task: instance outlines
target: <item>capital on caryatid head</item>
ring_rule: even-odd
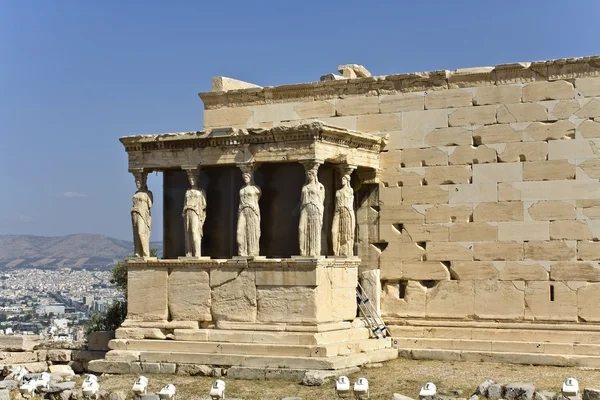
[[[336,168],[342,176],[344,176],[351,175],[353,171],[357,169],[357,166],[355,165],[343,164],[339,164],[335,166],[337,167]]]
[[[136,186],[138,190],[143,190],[147,188],[147,174],[149,173],[142,168],[135,168],[133,169],[129,169],[129,172],[132,173],[135,179]]]
[[[243,174],[254,174],[255,171],[258,166],[256,163],[252,162],[247,162],[243,163],[237,163],[236,166],[240,169]]]
[[[310,160],[303,160],[299,161],[303,166],[305,170],[305,172],[313,171],[318,172],[319,167],[325,162],[322,160],[316,159],[312,159]]]
[[[195,188],[197,187],[199,181],[200,167],[199,165],[186,165],[181,167],[187,173],[188,181],[190,185],[190,187]]]

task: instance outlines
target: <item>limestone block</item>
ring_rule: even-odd
[[[483,125],[493,124],[496,123],[496,105],[484,105],[486,106],[464,107],[457,109],[449,115],[449,126]]]
[[[253,270],[244,269],[229,267],[215,268],[210,271],[211,298],[212,316],[215,321],[226,321],[255,322],[257,313],[257,298],[255,282],[255,274]]]
[[[399,241],[397,242],[390,242],[380,256],[380,267],[382,271],[382,278],[383,280],[387,270],[400,268],[402,261],[420,261],[425,253],[425,249],[415,243],[403,243]]]
[[[442,318],[446,317],[459,318],[471,317],[474,313],[474,281],[440,281],[434,288],[427,290],[426,309],[426,316],[432,318]]]
[[[551,264],[550,273],[550,279],[553,281],[579,281],[596,282],[600,281],[600,269],[597,262],[571,261],[566,262],[557,262]]]
[[[596,158],[600,157],[600,150],[592,140],[586,139],[573,139],[575,140],[559,141],[548,141],[548,160],[569,159],[581,159]]]
[[[317,286],[323,276],[323,269],[316,269],[318,270],[291,267],[283,269],[280,267],[263,267],[256,269],[256,286]]]
[[[336,115],[342,116],[347,115],[379,114],[379,100],[377,96],[371,96],[367,97],[363,96],[358,96],[356,97],[351,97],[335,100]]]
[[[475,91],[473,98],[474,105],[487,105],[494,104],[517,103],[521,102],[522,92],[522,86],[520,85],[508,85],[490,86],[478,87]]]
[[[600,158],[592,158],[581,162],[578,166],[580,170],[584,173],[586,177],[594,179],[600,179]],[[580,178],[580,174],[576,177]]]
[[[496,147],[499,161],[504,162],[531,161],[541,161],[546,160],[548,152],[548,146],[546,142],[542,141],[538,141],[534,142],[507,143],[502,150]]]
[[[571,139],[575,138],[575,126],[570,120],[560,120],[555,122],[534,122],[528,125],[523,132],[523,136],[524,140],[542,141],[551,140]]]
[[[414,111],[402,112],[402,130],[397,132],[390,132],[390,138],[386,148],[390,149],[419,148],[426,147],[425,142],[425,136],[436,128],[448,127],[448,114],[452,109],[438,109],[436,110]]]
[[[253,114],[252,119],[252,126],[258,126],[259,123],[279,122],[284,121],[300,120],[301,118],[295,111],[296,103],[276,103],[272,104],[260,105],[248,107]]]
[[[562,100],[557,103],[551,108],[549,116],[549,120],[564,119],[568,119],[573,115],[581,108],[580,103],[576,100]],[[552,103],[547,104],[550,106]]]
[[[550,224],[550,235],[551,239],[582,240],[594,239],[592,233],[586,221],[576,220],[561,220],[559,221],[552,221]]]
[[[580,108],[574,115],[580,118],[594,118],[600,116],[600,98],[593,98]]]
[[[127,318],[131,319],[146,320],[150,321],[155,320],[167,320],[168,316],[168,300],[167,296],[168,272],[167,268],[136,268],[128,268],[128,300],[127,305],[128,311]]]
[[[382,171],[380,180],[388,184],[388,186],[396,186],[400,187],[409,186],[420,186],[423,184],[425,177],[425,167],[410,167],[408,168],[386,168]],[[388,153],[383,153],[381,158],[383,163],[384,157],[383,155]]]
[[[466,107],[472,106],[472,95],[468,92],[458,89],[450,89],[444,90],[425,92],[425,109],[451,108]]]
[[[497,119],[498,123],[528,122],[529,121],[543,121],[547,120],[547,111],[545,107],[535,103],[517,103],[515,104],[505,104],[498,107],[497,114]]]
[[[410,280],[450,280],[450,274],[447,267],[439,261],[425,261],[421,262],[409,261],[404,261],[396,268],[382,268],[382,279],[387,281]]]
[[[418,212],[410,205],[397,205],[388,201],[381,201],[381,209],[379,214],[380,220],[380,226],[385,224],[408,223],[423,223],[424,219],[424,215]],[[397,201],[401,203],[401,196]]]
[[[485,182],[481,183],[468,184],[454,185],[447,185],[449,196],[448,203],[450,204],[481,203],[482,202],[494,202],[498,200],[497,184],[494,182]]]
[[[473,210],[472,205],[455,205],[435,204],[433,207],[429,208],[425,211],[425,221],[427,224],[440,223],[447,223],[451,222],[458,223],[466,223],[470,221]]]
[[[292,287],[257,287],[257,315],[256,320],[260,322],[274,322],[305,323],[316,322],[317,306],[315,303],[316,297],[316,289],[312,287],[290,286]]]
[[[454,242],[469,242],[492,241],[497,240],[497,227],[488,224],[484,222],[471,222],[473,223],[459,224],[455,224],[450,227],[449,234],[449,241]]]
[[[16,352],[25,351],[32,351],[35,346],[39,345],[42,339],[39,335],[0,335],[0,350],[5,351],[12,351]]]
[[[473,165],[473,183],[475,184],[487,182],[517,182],[523,180],[523,164],[519,162],[514,163],[503,163],[485,164]]]
[[[472,249],[473,245],[468,243],[446,242],[431,242],[426,244],[426,255],[428,261],[443,261],[458,260],[473,261],[473,251]]]
[[[109,349],[108,345],[109,341],[115,338],[115,331],[99,331],[97,332],[92,332],[87,335],[87,346],[89,350],[94,351],[108,351]]]
[[[9,352],[0,352],[0,365],[11,365],[16,364],[31,363],[41,361],[48,361],[45,353],[42,357],[41,351],[33,352],[26,352],[18,351],[20,352],[11,351]],[[70,357],[69,359],[64,361],[69,361]],[[38,359],[38,354],[40,356]]]
[[[472,176],[471,166],[465,165],[456,165],[452,166],[443,166],[427,167],[424,169],[425,177],[424,177],[426,185],[465,184],[470,183]]]
[[[464,280],[483,280],[496,279],[498,275],[498,271],[491,261],[452,261],[450,272],[453,279]]]
[[[524,300],[524,290],[518,288],[513,282],[492,280],[479,280],[474,282],[474,313],[476,317],[482,318],[505,319],[523,319],[525,305]]]
[[[241,107],[229,108],[225,107],[220,109],[204,110],[203,117],[204,128],[222,127],[241,126],[247,126],[250,124],[253,114],[250,108],[246,107]]]
[[[205,321],[209,321],[212,319],[210,310],[211,302],[211,294],[208,271],[186,268],[173,268],[168,279],[168,302],[171,319],[176,320]],[[190,293],[195,294],[190,297]]]
[[[488,125],[480,127],[473,132],[473,142],[476,144],[492,144],[497,143],[522,142],[522,133],[516,131],[508,124],[495,124],[493,125]]]
[[[401,151],[400,157],[401,167],[419,167],[423,166],[448,165],[448,154],[439,149],[434,147],[430,148],[420,149],[405,149]]]
[[[550,223],[546,221],[527,221],[523,222],[498,222],[498,241],[511,241],[550,240]]]
[[[576,208],[571,204],[560,201],[540,201],[532,204],[527,210],[530,217],[535,220],[553,221],[558,220],[572,220],[576,219]]]
[[[447,128],[438,128],[429,133],[425,137],[425,144],[429,146],[445,146],[468,145],[473,145],[473,132],[462,127],[449,127]]]
[[[525,302],[527,306],[526,315],[536,320],[550,320],[577,321],[577,296],[575,292],[562,282],[530,281],[526,283],[525,292]]]
[[[586,322],[600,322],[600,307],[597,306],[600,304],[600,283],[590,283],[577,289],[577,297],[578,315],[580,319]]]
[[[412,93],[408,93],[384,95],[380,95],[380,113],[389,113],[409,111],[415,111],[424,110],[424,93]]]
[[[575,79],[575,87],[577,91],[586,97],[593,97],[600,96],[600,78],[596,77],[597,78],[579,78]]]
[[[585,120],[579,125],[578,130],[580,131],[583,138],[600,138],[600,121],[589,120]]]
[[[593,219],[600,219],[600,207],[596,206],[597,207],[591,207],[583,208],[583,214],[584,214],[586,218]]]
[[[395,114],[391,113],[385,114],[378,114],[362,115],[358,116],[356,122],[357,130],[361,132],[379,132],[398,131],[402,129],[402,122],[401,113]]]
[[[448,228],[447,226],[424,224],[412,224],[408,223],[402,225],[401,235],[405,237],[406,242],[448,241]]]
[[[360,283],[368,297],[370,302],[374,307],[376,309],[377,313],[381,315],[381,294],[382,296],[381,277],[380,270],[376,269],[376,270],[365,271],[360,274]]]
[[[600,189],[600,181],[589,180],[568,180],[546,181],[533,181],[506,183],[498,183],[498,201],[512,201],[516,200],[529,201],[552,200],[577,200],[594,199],[598,197],[597,193]]]
[[[425,317],[427,289],[418,282],[412,281],[406,282],[385,282],[382,295],[382,317]]]
[[[474,146],[457,146],[459,147],[450,148],[451,152],[448,157],[448,163],[451,165],[473,164],[496,163],[497,161],[497,154],[495,149],[484,146],[472,147]]]
[[[218,76],[220,77],[212,77],[212,86],[211,91],[215,92],[218,91],[224,91],[244,89],[255,88],[261,88],[260,86],[250,83],[235,79],[224,77]]]
[[[295,105],[294,110],[297,115],[303,119],[314,118],[335,117],[335,107],[332,101],[311,101],[309,102],[305,102]]]
[[[577,254],[577,250],[573,243],[569,243],[561,240],[554,240],[550,241],[532,241],[524,243],[524,258],[532,260],[542,260],[565,261],[571,260],[575,258]]]
[[[577,247],[577,258],[580,260],[600,260],[600,242],[583,240],[585,241],[579,241]]]
[[[510,202],[503,202],[481,203],[475,206],[473,217],[473,222],[499,222],[520,221],[524,221],[524,212],[523,203],[518,201],[514,201]]]
[[[529,83],[523,87],[523,102],[529,102],[545,100],[573,99],[575,95],[574,87],[572,83],[562,80],[549,82],[545,81],[533,82]]]
[[[337,117],[320,118],[320,121],[326,124],[347,129],[352,130],[357,130],[357,116],[335,116]]]
[[[553,160],[549,161],[536,161],[523,163],[523,181],[530,181],[559,180],[575,179],[576,172],[576,168],[575,164],[571,163],[567,160]]]
[[[524,255],[523,244],[515,242],[482,242],[474,244],[473,254],[474,260],[483,261],[506,261],[504,260],[516,261],[523,260]]]
[[[424,186],[418,187],[414,186],[402,188],[402,201],[406,204],[425,204],[444,203],[448,203],[449,193],[444,187],[437,185],[439,186]]]
[[[504,268],[499,272],[498,279],[502,281],[545,281],[549,279],[549,275],[545,268],[536,262],[530,261],[506,261]]]

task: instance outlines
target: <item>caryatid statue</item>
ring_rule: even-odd
[[[182,215],[184,221],[185,237],[185,247],[186,257],[201,257],[201,242],[203,234],[203,227],[206,217],[206,197],[204,191],[198,188],[198,169],[191,169],[187,171],[190,187],[186,192],[184,205]]]
[[[318,163],[304,164],[306,175],[306,182],[302,189],[301,196],[300,211],[299,234],[299,239],[300,255],[308,257],[317,257],[321,255],[321,234],[323,223],[325,192],[324,186],[318,180]]]
[[[342,176],[341,180],[342,186],[336,193],[335,198],[335,208],[332,227],[332,232],[333,252],[335,256],[354,256],[354,244],[356,220],[354,210],[354,193],[350,183],[350,175],[353,169],[352,167],[342,168]]]
[[[137,257],[150,257],[151,214],[150,210],[153,202],[153,196],[147,187],[147,172],[134,172],[134,174],[137,190],[133,197],[131,213],[132,220],[134,248],[134,255]]]
[[[239,192],[239,205],[238,212],[237,235],[238,252],[239,256],[258,256],[260,249],[260,217],[259,200],[262,194],[260,188],[254,184],[252,166],[242,166],[244,185]]]

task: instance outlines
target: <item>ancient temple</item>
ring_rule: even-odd
[[[213,91],[199,94],[205,106],[203,131],[121,137],[137,186],[132,213],[138,257],[129,260],[129,306],[127,319],[119,330],[106,360],[93,366],[100,371],[122,372],[149,369],[172,372],[181,365],[200,364],[271,368],[337,369],[400,356],[452,360],[477,360],[600,367],[600,312],[598,308],[600,273],[600,57],[579,58],[373,77],[364,67],[348,64],[317,82],[265,88],[228,78],[214,78]],[[151,225],[149,218],[152,194],[145,182],[145,173],[163,173],[164,258],[149,258],[145,244]],[[360,278],[393,333],[393,341],[371,338],[356,310],[355,289]]]

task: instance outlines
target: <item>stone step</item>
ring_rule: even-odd
[[[600,344],[600,331],[590,330],[573,330],[529,328],[524,323],[522,328],[516,327],[504,328],[500,325],[487,327],[459,326],[426,326],[388,325],[393,338],[427,338],[444,339],[467,340],[488,340],[501,341],[545,343],[543,342],[563,343]]]
[[[392,347],[391,338],[385,339],[364,339],[321,345],[289,345],[254,343],[226,343],[191,341],[163,340],[131,340],[117,339],[111,341],[111,349],[118,351],[124,351],[137,352],[141,351],[158,352],[197,353],[224,354],[266,355],[312,357],[328,357],[383,349]]]
[[[600,345],[575,343],[562,343],[533,341],[533,342],[485,340],[451,339],[425,338],[405,338],[395,337],[393,340],[394,347],[401,349],[430,349],[462,351],[477,351],[519,353],[563,355],[600,356]]]
[[[600,368],[600,356],[576,355],[547,354],[543,353],[520,353],[468,350],[417,349],[409,348],[399,348],[399,356],[410,359],[435,360],[451,362],[485,362],[515,364],[540,365],[594,368]]]
[[[284,332],[262,331],[231,330],[217,329],[175,329],[174,332],[175,339],[179,341],[198,341],[215,342],[248,343],[283,344],[290,345],[314,345],[366,339],[370,337],[369,328],[355,328],[322,332]]]

